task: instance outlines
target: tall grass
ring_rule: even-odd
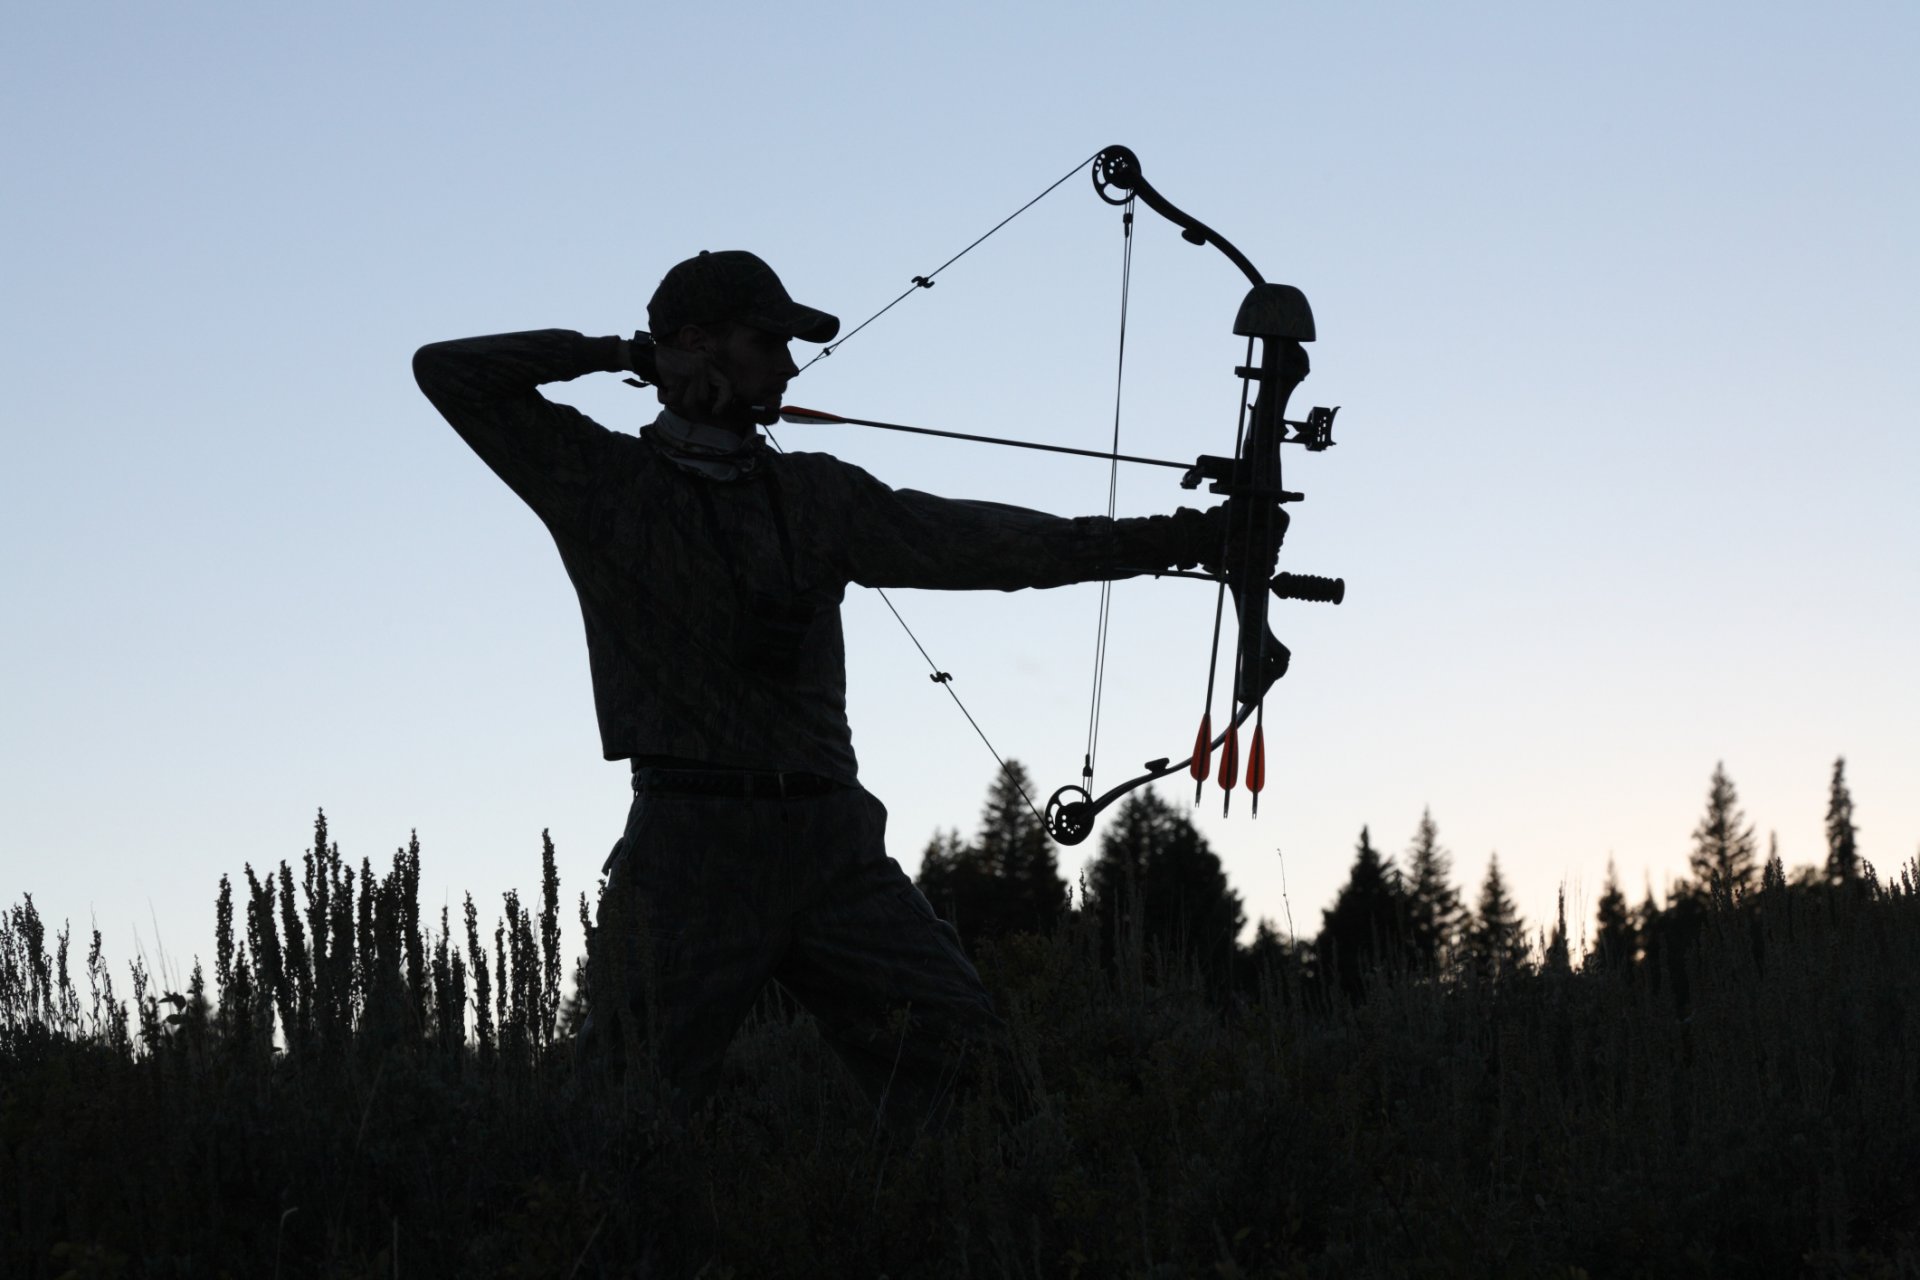
[[[69,976],[67,931],[50,941],[30,896],[0,922],[0,1275],[1345,1276],[1915,1275],[1920,1268],[1919,868],[1863,892],[1778,887],[1708,910],[1681,961],[1608,972],[1555,965],[1494,979],[1376,981],[1355,1004],[1293,962],[1268,965],[1230,998],[1211,998],[1195,964],[1130,938],[1109,967],[1091,919],[986,948],[980,964],[1012,1031],[1014,1081],[986,1073],[946,1130],[912,1139],[884,1131],[809,1019],[772,990],[732,1046],[715,1104],[688,1118],[664,1106],[643,1058],[628,1075],[577,1068],[566,1034],[580,1010],[561,996],[559,885],[546,839],[538,904],[507,894],[488,950],[470,897],[459,923],[420,921],[418,842],[398,850],[385,874],[347,865],[320,819],[303,866],[247,875],[238,912],[225,878],[216,901],[213,991],[161,992],[136,963],[130,1003],[118,1000],[94,935],[83,996]]]

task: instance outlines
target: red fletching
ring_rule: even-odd
[[[1203,713],[1190,762],[1189,771],[1196,784],[1195,805],[1199,803],[1210,772],[1211,756],[1211,719],[1210,710]]]
[[[824,412],[785,404],[780,411],[780,418],[785,422],[802,425],[812,423],[840,423],[848,421],[840,416]]]
[[[1251,797],[1251,813],[1257,817],[1260,794],[1264,786],[1265,762],[1264,736],[1262,727],[1257,721],[1250,743],[1246,768],[1245,783]]]
[[[1223,743],[1218,775],[1218,781],[1223,793],[1223,818],[1230,812],[1231,796],[1238,772],[1238,734],[1237,725],[1230,724]]]
[[[1209,777],[1211,761],[1211,722],[1210,711],[1203,714],[1196,738],[1189,768],[1190,776],[1201,783]]]

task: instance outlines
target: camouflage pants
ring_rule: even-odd
[[[944,1118],[970,1048],[1004,1046],[1004,1029],[954,929],[936,914],[884,847],[886,810],[857,786],[799,798],[693,795],[647,786],[643,775],[622,836],[609,858],[592,969],[587,1052],[645,1041],[682,1101],[696,1103],[712,1092],[725,1048],[769,981],[777,981],[815,1017],[826,1041],[850,1067],[893,1126],[915,1126]]]

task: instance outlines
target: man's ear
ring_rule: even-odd
[[[683,326],[674,334],[673,345],[683,350],[704,355],[711,355],[717,348],[718,344],[714,335],[707,327],[696,324],[688,324]]]

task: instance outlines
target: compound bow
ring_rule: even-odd
[[[1289,519],[1284,506],[1304,496],[1283,486],[1282,445],[1295,443],[1314,453],[1330,448],[1336,409],[1315,408],[1301,423],[1285,419],[1287,403],[1310,369],[1303,343],[1316,339],[1314,321],[1306,296],[1295,286],[1268,283],[1247,257],[1217,232],[1171,203],[1145,179],[1135,153],[1117,144],[1100,152],[1093,164],[1092,178],[1098,196],[1109,204],[1124,205],[1137,199],[1180,228],[1185,241],[1217,247],[1249,280],[1251,287],[1240,305],[1232,332],[1248,339],[1248,363],[1235,370],[1243,380],[1242,410],[1232,457],[1201,455],[1181,480],[1185,489],[1210,480],[1209,490],[1228,499],[1230,533],[1216,572],[1178,575],[1217,580],[1234,601],[1238,629],[1231,712],[1224,730],[1212,732],[1214,666],[1210,666],[1206,703],[1192,751],[1183,759],[1162,758],[1147,762],[1142,773],[1094,797],[1081,785],[1060,786],[1048,800],[1044,819],[1048,832],[1061,844],[1074,845],[1086,839],[1098,814],[1136,788],[1184,770],[1196,781],[1196,801],[1211,772],[1226,795],[1242,780],[1238,732],[1250,717],[1254,723],[1243,775],[1255,811],[1267,776],[1262,709],[1267,692],[1287,670],[1291,654],[1269,629],[1268,597],[1339,604],[1344,598],[1344,580],[1273,572]],[[1248,422],[1247,401],[1255,383],[1260,387]],[[1216,664],[1221,603],[1217,600],[1214,651]]]
[[[1142,773],[1093,797],[1091,748],[1082,770],[1082,785],[1061,786],[1048,799],[1042,821],[1050,835],[1064,846],[1078,844],[1090,834],[1096,816],[1138,787],[1185,770],[1196,782],[1196,802],[1211,775],[1229,799],[1236,784],[1249,790],[1254,813],[1266,781],[1263,700],[1287,669],[1291,655],[1267,624],[1268,597],[1341,604],[1344,580],[1274,571],[1278,552],[1289,522],[1284,506],[1304,496],[1283,487],[1282,446],[1295,443],[1314,453],[1333,446],[1332,428],[1338,409],[1314,408],[1303,422],[1284,417],[1290,397],[1310,369],[1303,343],[1315,340],[1315,323],[1306,296],[1295,286],[1268,283],[1243,253],[1207,225],[1176,207],[1145,179],[1135,153],[1119,144],[1100,151],[1092,161],[1092,182],[1101,200],[1127,209],[1126,226],[1131,232],[1131,206],[1137,199],[1178,227],[1187,242],[1216,247],[1246,276],[1251,286],[1238,311],[1232,332],[1248,339],[1246,364],[1235,369],[1242,379],[1241,412],[1232,456],[1203,455],[1185,469],[1182,486],[1191,490],[1207,480],[1211,492],[1228,499],[1228,532],[1215,568],[1205,571],[1150,569],[1125,571],[1203,579],[1220,583],[1205,704],[1192,750],[1181,760],[1165,757],[1147,762]],[[1107,460],[1179,467],[1186,465],[1120,454],[1094,451],[864,420],[787,407],[782,416],[789,422],[836,422],[1099,457]],[[1211,716],[1225,596],[1233,598],[1238,629],[1231,708],[1225,728],[1214,733]],[[1065,176],[934,271],[914,277],[908,289],[813,358],[819,361],[917,290],[932,288],[935,277],[1065,180]],[[1238,733],[1250,718],[1254,723],[1242,771]],[[950,677],[935,668],[934,680],[948,684]]]

